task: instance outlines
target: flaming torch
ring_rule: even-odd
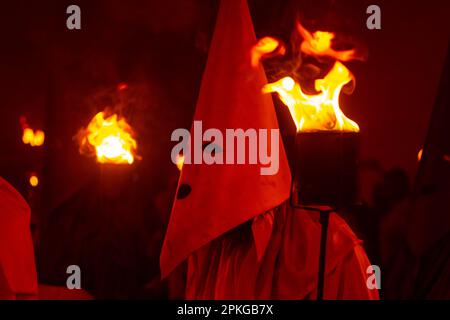
[[[263,93],[276,93],[283,103],[289,110],[297,129],[296,142],[296,158],[293,185],[296,202],[305,205],[324,205],[334,207],[342,207],[353,203],[356,195],[358,140],[359,125],[347,117],[342,110],[339,103],[339,97],[344,86],[354,81],[354,77],[347,67],[341,62],[359,58],[355,50],[335,51],[331,46],[335,35],[329,32],[319,31],[312,34],[298,23],[297,29],[303,40],[299,47],[304,55],[335,60],[331,68],[325,76],[314,81],[314,89],[319,93],[313,94],[308,94],[298,81],[289,76],[284,77],[263,87]],[[259,44],[254,48],[275,48],[276,44],[263,46]],[[266,54],[273,57],[273,51]],[[265,54],[258,54],[263,58]]]
[[[295,142],[295,158],[291,194],[291,204],[296,207],[319,212],[322,229],[320,248],[318,276],[318,300],[323,299],[327,231],[329,219],[329,214],[337,209],[352,204],[356,198],[357,188],[357,163],[359,127],[357,123],[347,117],[342,110],[339,103],[339,97],[344,86],[354,81],[354,76],[342,62],[356,59],[363,60],[363,56],[357,54],[355,50],[336,51],[332,46],[335,34],[330,32],[318,31],[311,33],[297,22],[297,31],[304,40],[298,47],[301,54],[313,57],[320,61],[327,60],[332,62],[332,67],[325,76],[314,81],[314,88],[317,93],[309,94],[300,83],[289,75],[266,85],[262,89],[264,93],[276,93],[282,102],[289,110],[297,130]],[[264,58],[286,53],[284,49],[280,50],[280,42],[272,38],[262,38],[263,42],[256,45],[252,51],[252,65]]]
[[[297,129],[296,142],[295,185],[299,202],[308,205],[326,205],[334,207],[341,207],[352,203],[356,195],[357,167],[357,146],[359,127],[342,112],[339,103],[339,97],[343,86],[352,81],[352,76],[349,70],[341,63],[337,61],[327,75],[322,79],[315,80],[315,89],[320,93],[315,95],[309,95],[304,92],[299,83],[288,77],[267,85],[263,88],[263,92],[276,92],[284,104],[288,107]]]
[[[78,141],[80,154],[95,157],[100,166],[100,186],[101,200],[103,204],[110,202],[109,200],[118,198],[118,196],[129,183],[132,170],[131,166],[135,161],[140,159],[137,153],[138,146],[133,129],[125,118],[108,109],[98,113],[92,118],[86,128],[81,128],[76,137]]]
[[[137,156],[136,152],[137,148],[137,143],[134,138],[134,134],[131,127],[124,118],[119,118],[117,114],[107,115],[107,112],[98,112],[92,119],[86,128],[81,129],[78,134],[78,138],[80,145],[79,149],[81,154],[91,155],[95,154],[98,163],[123,164],[132,164]]]

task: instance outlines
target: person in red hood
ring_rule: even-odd
[[[0,177],[0,299],[36,299],[38,293],[37,276],[35,266],[33,245],[30,228],[30,208],[22,197],[10,184]]]
[[[253,164],[183,164],[179,183],[177,197],[174,202],[160,258],[161,273],[163,278],[173,273],[177,266],[187,261],[187,275],[184,297],[188,299],[316,299],[317,277],[321,225],[317,213],[293,208],[289,204],[291,176],[289,166],[281,138],[279,144],[279,164],[277,173],[272,175],[261,175],[260,166]],[[279,129],[271,95],[263,95],[261,89],[267,82],[263,67],[252,67],[250,55],[256,39],[246,0],[223,0],[221,4],[193,121],[202,121],[204,128],[216,128],[224,132],[227,128],[258,129]],[[360,242],[342,219],[335,213],[330,218],[326,266],[324,299],[378,299],[378,292],[367,287],[367,269],[370,264]]]

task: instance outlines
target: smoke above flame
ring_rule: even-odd
[[[357,54],[355,49],[339,51],[332,48],[335,34],[331,32],[319,31],[312,33],[307,30],[298,22],[297,31],[303,40],[299,45],[300,51],[303,55],[319,58],[323,57],[335,61],[331,68],[324,77],[314,80],[314,87],[318,94],[307,94],[299,82],[290,76],[286,76],[264,86],[262,90],[265,93],[277,93],[280,99],[288,108],[298,131],[326,131],[359,132],[359,127],[357,123],[347,117],[343,112],[339,103],[339,98],[343,87],[355,80],[353,75],[342,62],[358,59],[363,61],[364,57]],[[251,63],[255,68],[263,59],[286,53],[281,41],[276,39],[267,37],[260,40],[253,48]]]

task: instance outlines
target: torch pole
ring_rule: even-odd
[[[335,211],[333,208],[326,206],[327,207],[322,206],[302,205],[298,204],[299,199],[294,199],[295,195],[298,195],[296,188],[296,176],[298,173],[296,169],[296,162],[294,162],[291,185],[291,190],[290,203],[292,207],[306,210],[310,211],[314,211],[319,213],[319,222],[321,226],[320,240],[319,259],[318,263],[317,294],[317,300],[323,300],[324,292],[324,285],[326,266],[327,237],[328,233],[329,219],[331,213]],[[297,144],[297,135],[296,135],[294,143],[295,147]],[[295,158],[297,158],[297,154],[295,151]]]
[[[292,201],[292,195],[291,197],[291,204],[293,207],[302,209],[310,211],[315,211],[319,213],[319,220],[321,227],[319,256],[318,267],[317,290],[317,300],[323,300],[324,292],[324,285],[326,266],[327,239],[330,214],[336,210],[330,209],[322,209],[317,207],[297,205]]]
[[[331,210],[325,210],[319,212],[320,216],[321,231],[320,248],[319,260],[318,275],[317,299],[318,300],[323,300],[324,290],[324,285],[326,261],[327,237],[328,232],[329,218]]]

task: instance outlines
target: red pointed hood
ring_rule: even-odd
[[[279,171],[273,175],[261,175],[260,169],[264,166],[257,164],[215,164],[211,165],[201,164],[184,164],[178,186],[189,185],[191,191],[187,197],[175,200],[160,259],[161,271],[163,278],[194,251],[231,229],[280,204],[288,198],[291,178],[288,164],[280,135],[279,140]],[[219,13],[199,96],[194,119],[202,121],[203,131],[209,128],[219,128],[225,137],[225,129],[266,129],[270,137],[270,129],[279,129],[271,95],[263,95],[261,89],[267,82],[262,66],[253,69],[250,58],[251,48],[257,42],[246,0],[226,0],[221,2]],[[191,137],[195,134],[191,129]]]
[[[20,194],[8,183],[4,179],[0,178],[0,297],[10,298],[14,299],[18,297],[29,296],[37,296],[37,278],[35,266],[33,244],[30,229],[30,210],[27,204]]]

